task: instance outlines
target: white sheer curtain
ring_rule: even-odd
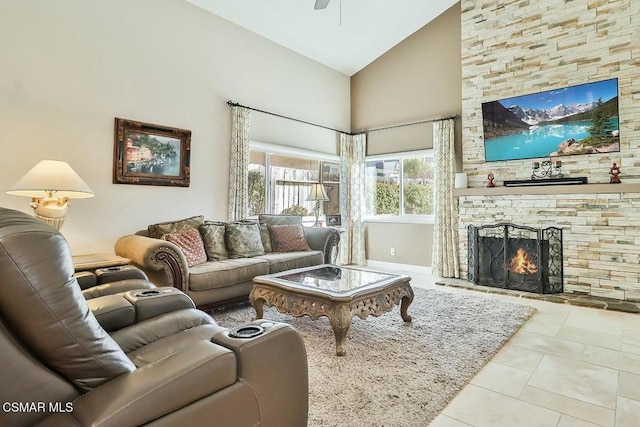
[[[458,235],[458,203],[453,194],[455,173],[454,136],[454,119],[448,119],[433,122],[433,143],[435,162],[435,202],[434,211],[435,219],[433,248],[432,271],[434,275],[442,277],[450,277],[459,278]]]
[[[247,218],[249,211],[248,188],[248,169],[250,156],[249,141],[250,117],[250,110],[246,108],[234,106],[232,109],[232,125],[231,154],[229,188],[228,219],[232,221]]]
[[[366,134],[351,135],[340,134],[340,200],[342,225],[346,230],[341,236],[340,264],[349,264],[364,265],[365,261],[364,226],[362,219],[364,207]]]

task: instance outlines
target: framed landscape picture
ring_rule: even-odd
[[[190,183],[190,155],[191,131],[187,130],[124,119],[115,118],[114,164],[113,183],[188,187]]]

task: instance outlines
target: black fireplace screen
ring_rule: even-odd
[[[505,223],[492,225],[478,226],[468,225],[468,265],[469,279],[474,283],[479,285],[539,293],[559,293],[563,291],[562,248],[562,230],[554,227],[540,229]]]

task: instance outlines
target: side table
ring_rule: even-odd
[[[85,271],[92,271],[101,268],[105,268],[126,265],[130,263],[130,259],[111,254],[103,253],[96,253],[94,254],[84,254],[72,256],[74,267],[76,272]]]

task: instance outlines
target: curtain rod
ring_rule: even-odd
[[[382,127],[364,130],[363,132],[374,132],[403,127],[416,125],[438,121],[443,120],[453,119],[457,119],[461,117],[461,116],[457,114],[455,115],[442,118],[437,118],[418,121]]]
[[[396,128],[421,124],[442,120],[455,119],[461,118],[458,114],[442,118],[438,118],[419,121],[376,128],[364,130],[356,133],[348,132],[333,128],[311,122],[306,121],[259,109],[243,105],[229,100],[226,104],[231,107],[240,107],[265,114],[313,126],[349,135],[356,135],[360,133],[365,133],[374,132]]]
[[[348,132],[322,125],[294,118],[271,112],[239,104],[229,100],[226,104],[231,107],[240,107],[265,114],[271,115],[277,117],[301,123],[329,130],[350,135],[355,135],[350,132]]]

